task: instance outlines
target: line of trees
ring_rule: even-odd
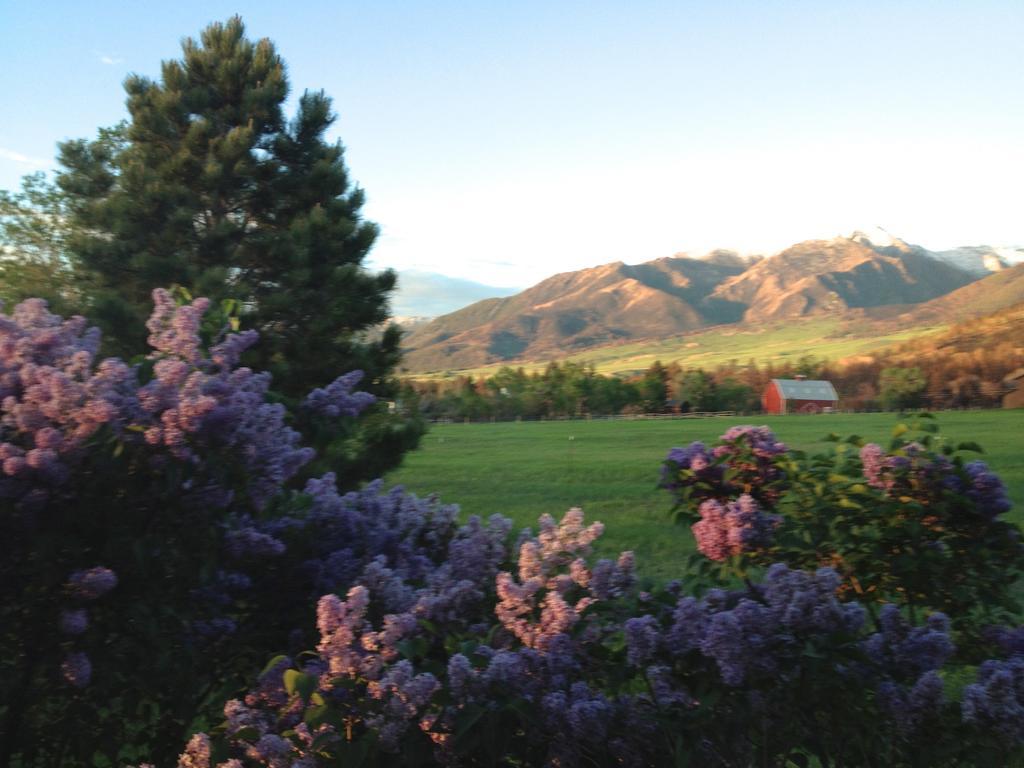
[[[1024,348],[1011,340],[1024,337],[1024,307],[1017,311],[966,322],[931,340],[919,340],[839,364],[808,355],[782,364],[734,361],[708,370],[654,362],[644,373],[624,376],[598,374],[593,365],[570,362],[550,362],[543,370],[529,373],[522,368],[503,367],[491,377],[462,376],[451,380],[407,380],[402,397],[429,419],[543,419],[645,413],[735,411],[754,412],[761,410],[761,394],[771,379],[800,376],[831,381],[840,395],[840,408],[857,410],[893,410],[927,408],[999,407],[1006,388],[1002,381],[1009,373],[1024,366]],[[991,338],[1008,339],[997,343],[984,343]]]

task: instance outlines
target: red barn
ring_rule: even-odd
[[[818,413],[827,408],[834,408],[838,402],[838,396],[831,382],[810,380],[799,378],[794,380],[780,379],[772,379],[762,395],[762,405],[765,412],[772,414],[801,413]]]

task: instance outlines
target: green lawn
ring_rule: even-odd
[[[812,451],[831,447],[821,439],[830,432],[855,434],[886,445],[898,417],[892,414],[838,414],[834,415],[663,420],[574,421],[435,425],[425,437],[420,449],[408,455],[403,466],[386,479],[419,494],[438,493],[443,501],[459,504],[464,514],[490,515],[498,512],[512,518],[518,526],[534,525],[538,516],[546,512],[558,517],[571,506],[582,506],[589,520],[600,520],[607,526],[598,551],[608,555],[626,549],[635,550],[640,572],[659,579],[677,575],[693,546],[690,530],[668,522],[669,496],[656,488],[660,464],[669,448],[696,440],[711,441],[735,423],[766,424],[790,446]],[[976,440],[986,449],[985,459],[1003,477],[1016,507],[1009,513],[1013,522],[1024,523],[1024,410],[958,412],[939,415],[941,434],[951,441]]]

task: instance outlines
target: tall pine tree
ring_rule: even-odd
[[[340,144],[324,140],[335,118],[324,92],[306,92],[299,98],[296,115],[288,121],[282,108],[290,90],[284,63],[269,40],[248,41],[240,17],[206,27],[199,40],[185,39],[182,59],[163,62],[160,82],[134,74],[125,81],[129,118],[122,145],[105,140],[65,142],[60,148],[61,173],[57,177],[75,224],[68,246],[93,283],[88,312],[102,327],[109,351],[128,357],[146,351],[144,321],[150,312],[152,288],[176,284],[214,300],[237,299],[243,327],[259,329],[262,338],[245,362],[273,373],[275,391],[294,404],[307,392],[356,367],[367,372],[363,386],[386,398],[394,391],[389,376],[398,359],[399,332],[392,327],[372,342],[363,333],[388,318],[388,296],[395,284],[394,272],[369,273],[362,265],[377,235],[377,227],[359,217],[364,193],[351,185]],[[419,427],[379,411],[364,421],[360,437],[334,435],[329,442],[332,466],[355,478],[380,473],[418,439]]]

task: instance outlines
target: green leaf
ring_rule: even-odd
[[[956,450],[961,451],[970,451],[980,453],[984,453],[983,449],[977,442],[971,441],[957,443]]]
[[[303,719],[306,724],[315,728],[325,721],[329,712],[329,708],[325,705],[321,704],[307,708],[304,714]]]
[[[317,678],[311,675],[306,674],[293,669],[285,670],[283,678],[286,691],[291,695],[298,694],[304,702],[308,702],[317,687]]]
[[[281,654],[272,658],[265,666],[260,673],[259,678],[270,672],[272,669],[283,661],[288,659],[287,655]]]

